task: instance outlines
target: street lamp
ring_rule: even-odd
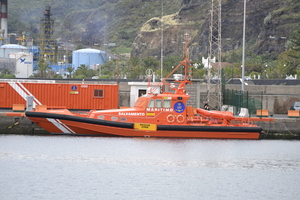
[[[101,76],[101,65],[100,64],[96,64],[96,65],[99,70],[99,79]]]
[[[242,53],[243,51],[242,58],[242,92],[244,92],[244,76],[245,60],[245,35],[246,19],[246,0],[244,0],[244,13],[243,28],[243,49]]]
[[[266,63],[266,70],[265,68],[266,75],[265,79],[269,78],[268,71],[268,65]]]

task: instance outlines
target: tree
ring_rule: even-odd
[[[84,78],[87,78],[89,67],[87,65],[83,64],[81,64],[77,69],[75,72],[75,75],[78,76],[78,75]]]
[[[10,70],[8,69],[4,69],[2,73],[5,74],[11,74]]]
[[[204,78],[204,76],[206,72],[206,70],[202,68],[197,68],[199,69],[193,69],[193,79],[197,79]]]
[[[278,55],[278,58],[276,62],[276,66],[277,72],[275,73],[281,74],[281,78],[285,78],[286,76],[291,75],[298,74],[300,69],[300,30],[296,30],[298,31],[294,31],[290,36],[290,39],[287,44],[288,50],[283,52],[282,53]]]
[[[158,60],[156,58],[152,57],[148,56],[150,57],[147,57],[143,59],[142,60],[142,64],[146,69],[150,69],[154,70],[158,68],[160,64]]]
[[[299,68],[300,68],[300,30],[296,30],[298,31],[294,31],[291,35],[288,46],[291,48],[287,51],[287,55],[292,59],[293,59],[293,66],[290,67],[295,67],[295,69],[293,69],[293,73],[294,72]]]
[[[113,78],[117,74],[116,69],[116,62],[118,62],[114,59],[108,61],[102,65],[97,69],[97,74],[102,78]],[[123,67],[124,64],[122,63],[120,64],[118,64],[118,74],[122,74],[124,73],[123,70],[124,70]]]
[[[253,77],[254,75],[256,76],[260,75],[262,77],[260,78],[269,79],[274,79],[278,78],[278,74],[276,74],[276,71],[278,71],[275,66],[274,61],[267,56],[265,55],[252,55],[247,61],[247,62],[245,65],[245,73]]]
[[[128,63],[130,71],[129,72],[128,77],[131,78],[139,78],[139,77],[141,74],[141,65],[140,61],[138,57],[133,57],[129,59]]]
[[[290,38],[291,38],[289,42],[290,48],[295,51],[300,52],[300,30],[296,30],[298,31],[295,31],[292,33]],[[298,55],[298,59],[299,57],[300,55]]]
[[[8,69],[5,69],[1,72],[3,73],[0,73],[0,78],[15,78],[15,75],[11,73],[12,72]]]
[[[128,74],[129,70],[128,66],[128,62],[124,61],[120,61],[122,62],[119,62],[118,67],[119,72],[118,73],[121,78],[127,77],[125,76]]]
[[[266,61],[262,56],[258,55],[250,57],[252,58],[247,60],[246,60],[248,68],[244,70],[248,71],[253,72],[251,71],[261,72],[265,65],[266,65]]]
[[[180,62],[181,60],[182,62],[183,57],[179,56],[175,56],[171,55],[172,56],[167,56],[163,61],[163,76],[162,78],[166,77],[171,71],[173,71],[174,68],[177,67]],[[181,74],[185,73],[184,72],[182,67],[179,67],[175,73]],[[160,71],[160,68],[159,69]]]
[[[242,50],[240,47],[239,49],[233,50],[223,53],[222,57],[222,61],[224,62],[235,63],[242,62]]]
[[[71,66],[69,66],[65,69],[69,72],[70,78],[72,78],[72,74],[75,68]]]
[[[228,80],[232,78],[235,78],[233,65],[228,66],[224,67],[224,72],[225,80]]]
[[[83,78],[81,79],[86,78],[91,78],[97,74],[97,71],[95,70],[89,69],[89,66],[82,64],[77,68],[77,70],[75,72],[75,78],[81,78],[79,79]]]
[[[37,77],[41,78],[45,78],[47,77],[47,73],[52,69],[47,62],[43,59],[39,59],[38,62],[37,67],[34,69],[38,71],[38,73]]]
[[[297,59],[297,52],[291,49],[285,51],[280,54],[279,54],[278,58],[276,62],[276,67],[281,68],[282,68],[282,72],[284,75],[283,79],[286,75],[295,74],[296,72],[298,66],[299,68],[300,60],[298,57]]]

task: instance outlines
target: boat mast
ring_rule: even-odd
[[[172,88],[172,89],[177,91],[174,93],[185,93],[185,87],[187,83],[191,84],[190,78],[192,75],[192,71],[191,69],[192,67],[189,60],[189,55],[188,42],[189,44],[188,37],[189,36],[186,32],[185,37],[186,35],[185,49],[184,56],[184,60],[180,61],[180,62],[166,77],[162,79],[160,83],[159,83],[153,88],[151,88],[150,93],[152,93],[160,87],[164,85],[170,85],[168,86],[172,85],[166,82],[166,81],[179,67],[183,66],[184,68],[184,79],[182,80],[174,81],[176,82],[180,82],[178,88]]]
[[[184,80],[189,82],[192,75],[191,67],[189,59],[189,54],[188,41],[189,43],[188,36],[189,36],[186,32],[185,36],[186,38],[185,45],[185,51],[184,60],[180,62],[184,67]]]

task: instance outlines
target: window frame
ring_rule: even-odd
[[[93,96],[95,98],[104,98],[104,89],[94,89]],[[100,91],[100,95],[99,93]],[[102,96],[101,94],[102,92]]]
[[[150,99],[150,100],[148,104],[148,108],[155,108],[155,103],[154,99]]]
[[[162,99],[156,99],[155,104],[156,109],[157,108],[162,108],[163,107],[163,103]],[[160,106],[158,107],[158,102],[160,102]]]
[[[170,108],[172,107],[172,101],[168,99],[165,99],[163,103],[163,108]],[[166,103],[167,101],[168,103],[169,104]],[[167,107],[167,106],[168,106],[169,107]]]

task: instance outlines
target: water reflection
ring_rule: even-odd
[[[0,135],[1,187],[0,191],[1,199],[42,199],[200,199],[239,199],[245,199],[245,195],[251,199],[294,199],[299,196],[298,187],[300,164],[300,141],[268,140],[255,141],[233,140],[205,140],[183,139],[122,138],[80,137],[58,136],[10,136]]]

